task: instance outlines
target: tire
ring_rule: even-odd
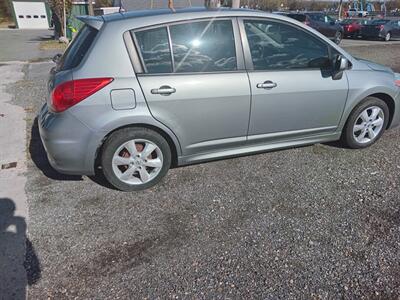
[[[344,145],[350,148],[356,149],[365,148],[375,143],[382,135],[387,127],[389,120],[389,110],[387,104],[379,98],[372,97],[368,97],[355,107],[349,116],[343,130],[341,140]],[[367,118],[362,117],[361,115],[365,110],[367,113]],[[373,112],[380,111],[376,118],[373,117]],[[365,119],[369,120],[366,123],[364,120]],[[371,128],[373,132],[369,133]],[[378,121],[379,118],[384,120]]]
[[[339,45],[342,39],[343,35],[341,31],[337,31],[335,34],[334,42],[338,45]]]
[[[385,36],[384,40],[385,42],[389,42],[391,39],[391,32],[388,32]]]
[[[167,174],[171,164],[171,150],[167,141],[159,133],[147,128],[125,128],[112,133],[103,145],[101,157],[101,163],[104,175],[108,182],[116,188],[122,191],[137,191],[149,188],[160,182],[163,177]]]

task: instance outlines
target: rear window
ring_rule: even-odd
[[[64,53],[60,61],[59,66],[60,70],[66,70],[74,68],[79,65],[89,49],[97,34],[98,30],[95,29],[89,26],[85,25],[79,32],[77,36],[73,40]]]
[[[295,19],[301,22],[305,22],[306,21],[306,17],[305,15],[297,14],[288,14],[288,17]]]

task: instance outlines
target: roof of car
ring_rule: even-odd
[[[177,19],[185,19],[191,16],[199,17],[220,16],[230,16],[251,15],[270,14],[263,11],[257,10],[247,9],[243,9],[221,8],[213,9],[202,7],[190,7],[192,8],[177,9],[173,10],[169,9],[156,9],[122,12],[104,15],[102,17],[106,23],[107,22],[135,18],[133,19],[148,17],[158,17],[175,15]]]

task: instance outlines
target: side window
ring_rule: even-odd
[[[237,69],[235,45],[232,23],[230,20],[212,20],[208,21],[204,21],[180,24],[170,26],[170,30],[172,45],[175,68],[175,72],[207,72],[230,71]]]
[[[310,14],[309,16],[313,21],[320,22],[325,22],[325,16],[321,14]]]
[[[325,23],[335,23],[335,20],[334,19],[327,15],[324,16],[325,19]]]
[[[135,34],[139,49],[140,50],[147,73],[172,73],[172,61],[168,38],[167,27],[162,27],[160,28],[152,29],[135,32]]]
[[[293,26],[278,22],[258,20],[244,20],[245,29],[250,49],[253,65],[255,70],[277,70],[300,69],[328,67],[329,61],[329,57],[328,46],[324,43],[306,32]]]

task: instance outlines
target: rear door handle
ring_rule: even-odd
[[[160,88],[156,89],[151,89],[151,93],[154,94],[166,95],[166,96],[176,92],[176,89],[169,86],[161,86]]]
[[[255,86],[258,88],[267,89],[271,89],[277,87],[277,83],[273,82],[268,80],[263,83],[259,83]]]

